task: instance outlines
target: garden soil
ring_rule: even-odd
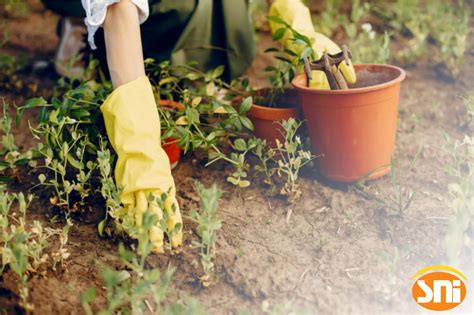
[[[412,276],[422,267],[441,264],[446,261],[443,243],[446,228],[453,211],[449,206],[448,184],[453,181],[442,169],[451,161],[443,148],[443,131],[456,140],[472,132],[467,124],[467,116],[461,97],[474,87],[473,55],[468,55],[459,80],[452,82],[440,79],[435,69],[426,65],[408,68],[406,80],[402,86],[398,125],[397,150],[401,184],[415,193],[412,205],[401,214],[368,198],[350,186],[330,183],[321,178],[311,168],[304,171],[300,182],[303,198],[291,206],[282,198],[268,196],[268,190],[257,181],[247,189],[234,188],[223,176],[226,166],[218,163],[208,168],[204,167],[205,162],[196,153],[185,156],[173,171],[177,185],[178,197],[185,218],[191,208],[197,208],[199,199],[195,189],[196,180],[208,185],[215,183],[225,192],[219,204],[218,214],[224,223],[218,237],[215,277],[209,287],[200,286],[199,278],[202,274],[198,250],[191,247],[192,240],[198,240],[194,223],[184,219],[184,244],[178,253],[150,256],[148,262],[149,267],[176,268],[168,296],[168,301],[193,295],[211,314],[235,314],[246,309],[258,315],[268,307],[290,303],[294,307],[306,307],[314,314],[374,314],[393,313],[412,314],[421,311],[411,298]],[[100,268],[104,266],[121,267],[116,255],[118,240],[98,237],[96,225],[104,210],[92,205],[90,214],[75,223],[70,232],[67,248],[71,255],[62,267],[34,276],[28,284],[35,314],[83,314],[79,294],[92,286],[98,287],[99,299],[93,304],[96,310],[105,304]],[[6,19],[4,25],[12,38],[5,50],[29,56],[31,63],[53,58],[57,40],[54,35],[57,18],[36,4],[26,17]],[[39,85],[32,90],[19,93],[0,91],[6,102],[20,104],[29,97],[43,95],[48,96],[55,81],[54,77],[32,70],[22,76],[26,83]],[[12,313],[19,312],[17,278],[9,270],[0,279],[0,306]],[[46,226],[61,228],[65,222],[52,223],[48,197],[40,193],[28,214],[28,221],[39,220]],[[261,52],[272,44],[268,34],[258,34],[259,53],[249,73],[254,85],[263,86],[261,72],[270,60]],[[370,183],[369,193],[388,201],[393,195],[390,177],[385,177]],[[472,244],[463,252],[461,270],[473,280]],[[32,144],[27,126],[24,122],[15,132],[18,140],[25,147]],[[23,172],[19,175],[20,181],[28,182],[30,175]],[[410,165],[419,151],[419,158],[410,173]],[[12,188],[25,190],[25,184],[19,183]],[[469,230],[471,240],[474,233]]]

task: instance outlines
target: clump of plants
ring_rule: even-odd
[[[386,6],[385,4],[377,9],[377,13],[387,20],[389,24],[394,30],[397,37],[408,40],[404,47],[398,52],[395,57],[400,60],[412,63],[418,61],[417,58],[424,56],[428,56],[428,58],[444,68],[446,73],[452,76],[457,76],[465,54],[468,48],[468,43],[467,38],[470,32],[470,19],[471,13],[470,9],[463,0],[451,1],[434,0],[427,6],[423,1],[417,0],[398,0]]]
[[[326,2],[324,10],[318,15],[314,17],[316,30],[332,38],[339,32],[341,32],[345,41],[351,50],[354,63],[386,63],[390,57],[390,34],[386,31],[381,34],[377,32],[375,28],[370,21],[370,17],[376,8],[371,3],[358,0],[352,0],[350,9],[347,13],[342,11],[342,7],[343,1],[337,0]]]
[[[103,267],[101,274],[104,285],[106,300],[106,307],[98,312],[101,314],[142,314],[146,313],[157,314],[205,314],[204,310],[195,300],[188,298],[181,302],[176,302],[169,304],[165,304],[166,295],[175,269],[171,267],[163,273],[160,269],[147,266],[146,259],[152,252],[153,247],[150,237],[152,228],[162,221],[152,210],[148,209],[143,216],[143,221],[141,227],[133,227],[131,232],[138,240],[136,251],[129,250],[120,243],[118,250],[119,259],[124,268],[118,270],[107,267]],[[86,314],[95,314],[91,306],[97,295],[97,288],[93,287],[85,291],[81,297],[82,305]],[[202,202],[209,202],[208,199]]]
[[[18,289],[20,300],[20,306],[27,311],[32,311],[33,307],[29,302],[28,280],[32,274],[44,274],[47,267],[55,269],[58,263],[62,264],[69,256],[66,246],[68,233],[70,226],[70,222],[61,230],[47,228],[45,229],[39,221],[35,221],[31,224],[27,224],[26,213],[28,208],[33,199],[33,195],[26,196],[22,193],[10,193],[6,191],[6,187],[0,186],[0,220],[1,232],[0,239],[1,275],[10,269],[18,278]],[[60,247],[56,250],[51,250],[51,245],[49,241],[52,236],[59,236],[60,242]]]

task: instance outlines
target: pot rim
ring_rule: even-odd
[[[172,100],[164,99],[160,99],[158,103],[159,106],[165,106],[177,108],[179,110],[184,110],[185,108],[185,106],[181,103]]]
[[[287,119],[291,117],[298,117],[298,110],[296,107],[278,108],[274,108],[268,107],[252,104],[252,105],[248,113],[248,116],[259,119],[275,121],[278,120]]]
[[[378,84],[365,87],[355,88],[344,90],[325,90],[310,88],[295,83],[296,80],[305,74],[300,74],[295,77],[291,82],[294,88],[298,90],[308,92],[314,94],[342,95],[363,93],[378,90],[385,89],[400,83],[406,78],[406,72],[401,68],[396,66],[384,64],[355,64],[353,68],[373,67],[390,68],[398,71],[399,75],[392,80]]]

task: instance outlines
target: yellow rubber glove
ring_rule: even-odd
[[[312,23],[310,11],[300,0],[275,0],[271,6],[269,12],[269,16],[274,16],[278,17],[290,25],[293,29],[309,38],[312,43],[312,47],[318,59],[322,56],[323,52],[334,54],[341,52],[340,47],[327,37],[322,34],[315,32],[314,27]],[[323,71],[313,71],[312,74],[313,79],[310,83],[310,87],[321,89],[330,89],[328,81]],[[347,82],[352,84],[356,82],[356,75],[351,62],[348,66],[343,62],[338,66]],[[283,46],[288,48],[299,54],[302,50],[303,46],[292,42],[292,36],[290,32],[286,32],[285,36],[281,40]],[[269,21],[270,27],[273,33],[283,26],[273,21]]]
[[[179,208],[175,196],[175,186],[171,171],[169,160],[160,143],[160,123],[155,100],[150,82],[146,76],[142,76],[135,80],[120,86],[109,96],[101,107],[108,136],[111,143],[118,156],[115,172],[117,186],[122,188],[121,198],[124,208],[117,213],[123,215],[120,219],[138,227],[142,225],[142,216],[149,209],[155,213],[161,221],[163,213],[156,202],[148,202],[151,193],[158,199],[164,193],[168,193],[168,197],[164,203],[163,210],[168,217],[167,223],[168,233],[173,233],[176,223],[182,225],[182,220]],[[150,236],[155,252],[163,252],[163,232],[159,225],[151,229]],[[182,227],[170,240],[172,247],[178,247],[182,242]]]

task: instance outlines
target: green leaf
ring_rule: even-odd
[[[86,290],[86,291],[82,293],[81,298],[82,303],[85,303],[90,304],[95,299],[96,295],[96,289],[95,287],[91,287]]]
[[[38,177],[38,178],[40,182],[40,183],[44,183],[46,180],[46,176],[44,174],[40,174]]]
[[[34,98],[27,100],[23,106],[21,106],[21,108],[26,109],[43,106],[48,104],[47,103],[46,100],[42,97],[37,97],[39,98]]]
[[[238,182],[238,186],[242,188],[248,187],[250,184],[251,183],[247,180],[242,180]]]
[[[56,111],[52,111],[49,116],[49,121],[54,124],[58,124],[58,110],[54,110]]]
[[[67,159],[68,163],[78,170],[82,170],[84,168],[84,164],[75,159],[71,154],[67,154]]]
[[[245,151],[247,147],[245,140],[244,140],[240,138],[234,141],[234,148],[239,151]]]
[[[223,73],[225,69],[224,65],[221,65],[219,66],[213,70],[212,74],[212,78],[216,79],[216,78],[220,77]]]
[[[253,131],[254,129],[253,123],[252,122],[249,118],[244,116],[240,116],[240,121],[244,127],[248,129]]]
[[[265,53],[275,52],[279,52],[280,50],[278,48],[272,47],[271,48],[267,48],[264,52]]]
[[[282,61],[287,63],[292,64],[292,61],[287,58],[280,56],[276,56],[275,58]]]
[[[278,29],[273,33],[272,39],[273,41],[277,41],[281,39],[282,39],[285,34],[286,30],[287,29],[283,27]]]
[[[185,75],[186,78],[192,81],[196,80],[202,77],[203,76],[198,73],[194,72],[191,72]]]
[[[278,69],[276,67],[272,66],[268,66],[264,68],[265,73],[266,72],[269,72],[278,71]]]
[[[103,219],[98,225],[98,232],[100,236],[103,236],[103,232],[105,225],[106,219]]]
[[[251,96],[250,96],[245,99],[244,100],[241,104],[239,108],[239,112],[240,114],[248,112],[252,106],[253,100]]]
[[[270,21],[277,22],[275,23],[286,25],[288,24],[283,20],[280,18],[276,16],[267,16],[267,19]]]

